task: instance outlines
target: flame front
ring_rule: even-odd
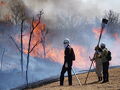
[[[101,31],[101,28],[94,28],[93,31],[94,35],[95,33],[95,38],[98,39]],[[103,31],[103,34],[107,33],[106,32],[105,28]]]
[[[40,42],[34,49],[30,54],[31,56],[36,57],[44,58],[44,49],[42,44],[43,40],[43,36],[42,35],[45,30],[46,32],[46,25],[41,23],[36,27],[36,29],[34,31],[32,38],[31,44],[31,48],[35,45],[37,41],[41,41]],[[78,68],[87,69],[90,65],[91,62],[90,61],[88,57],[90,53],[88,53],[88,49],[84,46],[78,45],[72,45],[74,44],[71,45],[74,50],[76,56],[76,60],[74,62],[73,66]],[[64,62],[64,48],[60,49],[61,48],[55,48],[49,43],[50,44],[46,43],[45,48],[46,54],[45,58],[47,58],[55,62],[59,62],[57,63],[63,64]],[[25,33],[24,37],[23,38],[24,53],[26,54],[29,52],[27,51],[29,38],[29,33]],[[111,43],[115,46],[120,44],[117,43],[120,43],[120,38],[118,33],[117,33],[113,34],[113,35],[116,40],[116,43]],[[100,34],[100,28],[96,29],[93,29],[93,33],[94,33],[96,39],[98,39],[98,38]],[[118,52],[119,49],[113,49],[111,50],[112,52],[112,57],[116,59],[118,59],[118,55],[115,53]],[[112,64],[116,65],[118,64],[112,61]],[[36,25],[37,21],[35,21],[34,23],[34,27]],[[104,30],[103,33],[104,35],[106,32],[106,30]],[[20,43],[20,39],[16,39],[19,41]],[[47,37],[46,40],[47,42]]]
[[[74,50],[76,56],[76,60],[74,62],[73,66],[76,67],[82,68],[86,68],[89,66],[89,62],[91,62],[86,59],[88,59],[87,56],[87,49],[86,51],[85,47],[77,45],[71,45]],[[64,48],[60,49],[56,48],[53,48],[52,45],[48,44],[48,46],[47,44],[45,48],[46,50],[46,58],[48,58],[55,62],[57,62],[63,64],[64,62]],[[46,25],[41,23],[42,24],[40,24],[35,28],[32,38],[31,44],[31,48],[35,45],[37,41],[42,41],[42,31],[45,30]],[[43,48],[42,43],[39,43],[30,54],[31,56],[36,57],[44,58],[44,56],[43,52],[44,52]],[[30,33],[26,33],[23,38],[24,53],[27,54],[28,52],[27,47],[28,49],[29,34]],[[37,21],[35,21],[34,23],[34,27],[36,25]],[[20,42],[20,39],[17,39],[18,42]]]
[[[0,6],[2,6],[6,5],[6,2],[2,1],[0,1]]]
[[[113,36],[116,40],[116,41],[120,43],[120,37],[118,33],[114,33]]]

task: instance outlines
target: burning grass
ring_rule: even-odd
[[[94,28],[93,31],[94,35],[95,33],[95,38],[98,39],[101,31],[101,28]],[[105,28],[103,31],[103,34],[107,33],[106,32]]]
[[[44,42],[43,36],[44,38],[44,33],[42,32],[46,31],[46,24],[44,24],[40,23],[35,29],[33,33],[31,44],[31,48],[35,45],[37,41],[41,41],[40,42],[34,49],[30,54],[31,56],[36,57],[44,58],[44,50],[43,43],[44,45],[43,41]],[[74,50],[76,57],[76,59],[73,66],[79,68],[77,67],[81,68],[85,68],[84,69],[88,67],[89,63],[90,63],[87,57],[88,55],[87,49],[83,46],[77,45],[71,45]],[[49,58],[55,62],[57,62],[63,64],[64,60],[64,48],[58,49],[59,48],[55,48],[49,43],[45,43],[45,51],[46,55],[45,58]],[[29,36],[29,32],[28,32],[24,34],[23,39],[24,53],[27,54],[28,52],[27,50],[28,46]],[[20,43],[20,39],[19,38],[21,37],[16,36],[16,40]],[[39,21],[36,21],[32,24],[35,26],[37,25],[35,24]],[[46,40],[47,42],[47,38],[46,36]]]

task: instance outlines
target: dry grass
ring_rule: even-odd
[[[87,84],[88,85],[84,85],[80,86],[79,85],[75,77],[73,77],[73,85],[71,86],[68,85],[68,81],[67,79],[69,78],[65,78],[64,86],[59,86],[59,82],[57,82],[46,85],[32,89],[28,89],[31,90],[120,90],[120,68],[113,68],[115,69],[110,69],[109,71],[110,77],[110,81],[107,83],[101,84],[101,82],[97,82],[97,78],[95,72],[91,72],[88,79]],[[86,74],[79,74],[81,75],[77,75],[82,83],[83,85],[86,77]]]

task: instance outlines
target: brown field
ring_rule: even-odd
[[[57,82],[52,83],[39,87],[37,87],[33,89],[28,89],[31,90],[120,90],[120,68],[113,68],[115,69],[110,69],[109,72],[110,79],[109,82],[105,83],[102,84],[101,82],[97,82],[97,77],[95,73],[96,72],[90,72],[88,80],[86,85],[84,85],[84,82],[87,75],[86,73],[84,74],[76,75],[78,76],[80,80],[83,85],[81,86],[80,87],[75,77],[74,75],[73,78],[73,85],[71,86],[68,85],[68,78],[65,78],[64,85],[65,86],[59,86],[59,81]]]

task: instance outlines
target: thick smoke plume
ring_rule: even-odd
[[[75,50],[75,52],[77,56],[76,64],[80,67],[88,67],[90,62],[89,59],[89,55],[92,56],[93,56],[94,51],[94,47],[96,46],[98,39],[96,35],[99,35],[98,31],[101,26],[101,11],[97,5],[95,5],[92,3],[85,3],[79,0],[33,0],[24,0],[25,5],[27,6],[27,10],[29,10],[25,12],[29,13],[30,18],[31,17],[39,13],[39,11],[43,9],[44,13],[44,14],[42,17],[42,22],[44,22],[46,24],[48,31],[47,39],[46,44],[47,47],[46,48],[49,48],[48,58],[51,58],[55,56],[49,57],[49,54],[54,53],[57,55],[57,58],[54,58],[54,60],[58,62],[63,63],[63,41],[66,37],[70,39],[71,43],[71,45]],[[112,37],[107,32],[105,33],[104,33],[102,38],[102,42],[105,42],[107,48],[111,50],[113,57],[116,61],[112,61],[111,65],[118,65],[119,55],[118,56],[119,44],[119,34],[116,34],[114,35],[116,39],[112,39]],[[116,46],[115,50],[114,48],[113,50],[112,46]],[[37,49],[38,53],[40,52]],[[52,47],[54,49],[50,49]],[[50,48],[49,45],[51,46]]]
[[[97,16],[100,15],[100,11],[101,12],[99,8],[97,7],[98,6],[91,3],[87,4],[89,3],[85,3],[79,0],[34,0],[36,1],[30,0],[24,0],[25,4],[32,10],[36,13],[40,12],[38,11],[42,9],[45,11],[45,17],[46,15],[48,19],[49,18],[51,17],[54,21],[55,17],[54,16],[61,14],[67,15],[65,14],[69,13],[70,14],[81,15],[89,17]]]
[[[94,47],[96,46],[98,40],[96,38],[96,33],[92,31],[97,31],[101,26],[101,21],[103,13],[100,6],[99,8],[97,5],[98,4],[90,3],[92,2],[85,3],[79,0],[35,0],[33,3],[33,0],[24,0],[25,4],[34,12],[31,14],[35,14],[38,13],[42,8],[44,11],[44,20],[42,20],[46,23],[49,30],[49,36],[48,34],[49,40],[48,40],[54,47],[58,48],[62,48],[62,43],[65,37],[66,37],[70,38],[72,46],[73,45],[79,45],[86,49],[87,54],[86,52],[82,53],[82,54],[91,55],[92,52],[92,55],[94,51]],[[112,35],[107,33],[112,33],[107,31],[103,36],[101,41],[105,43],[109,50],[110,49],[113,53],[113,59],[114,59],[118,60],[119,56],[120,55],[114,55],[118,53],[118,51],[119,47],[115,47],[117,48],[113,50],[112,46],[117,45],[118,45],[119,38],[119,34],[118,34],[115,36],[116,40],[115,38],[114,40]],[[113,65],[118,63],[112,62],[112,63]],[[87,59],[89,58],[84,58]]]
[[[89,18],[93,18],[93,16],[98,16],[100,15],[100,11],[97,6],[92,4],[91,2],[88,7],[88,3],[83,3],[82,1],[78,0],[65,0],[67,1],[63,0],[35,0],[33,3],[33,0],[26,0],[24,1],[27,6],[32,10],[33,10],[33,14],[32,12],[31,15],[34,14],[38,13],[42,8],[44,11],[44,15],[45,21],[48,26],[49,29],[53,31],[51,33],[55,36],[57,36],[62,39],[58,39],[60,40],[64,41],[62,40],[66,37],[69,37],[69,39],[71,35],[73,36],[78,32],[80,31],[81,32],[81,29],[85,27],[85,24],[87,24],[87,22],[88,22],[86,18],[91,19]],[[81,25],[84,24],[84,26]],[[83,21],[84,23],[82,23]],[[77,31],[78,29],[79,31]],[[84,32],[83,30],[82,32]],[[80,38],[79,36],[78,38]]]

